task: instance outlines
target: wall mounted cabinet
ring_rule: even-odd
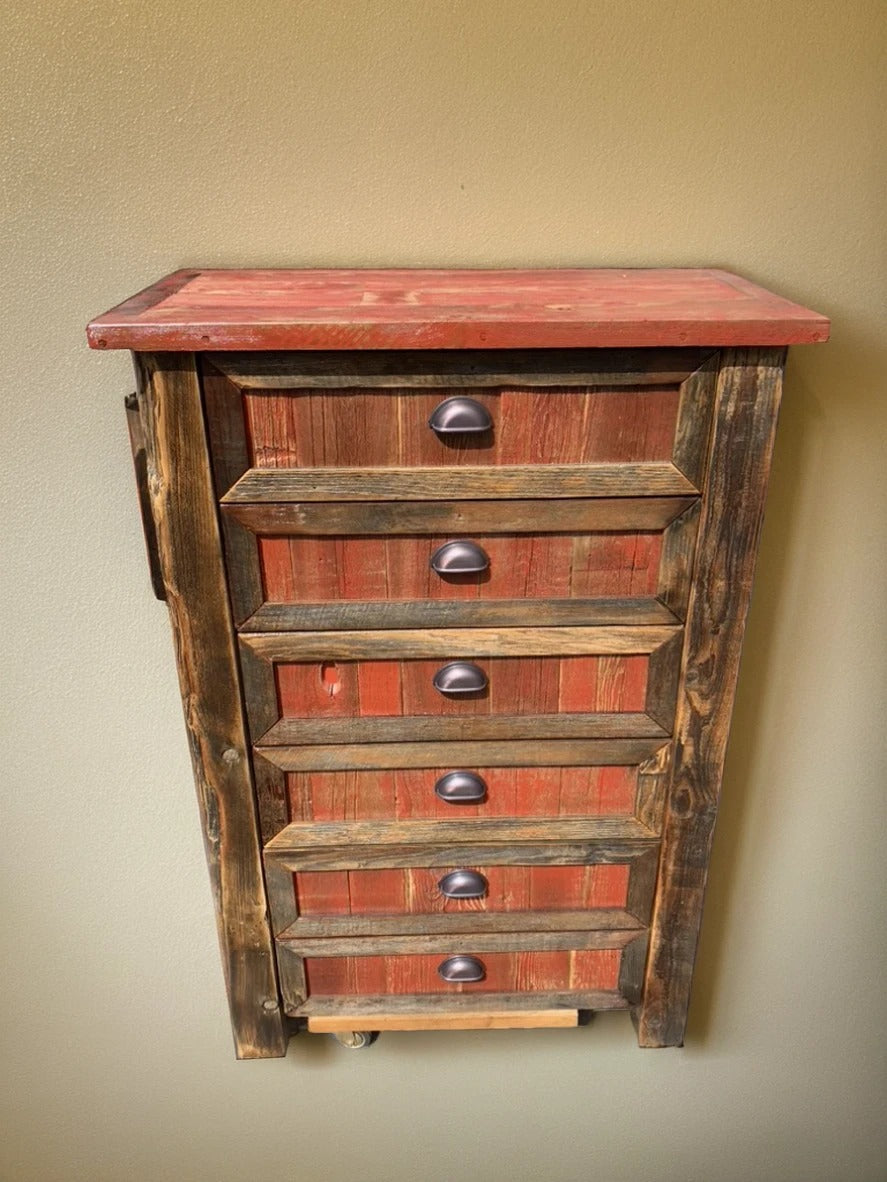
[[[574,1025],[587,1010],[630,1010],[643,1047],[682,1043],[707,870],[788,344],[825,340],[829,322],[736,276],[711,270],[421,271],[187,271],[171,275],[89,325],[92,347],[133,351],[139,389],[127,404],[154,585],[170,607],[238,1056],[282,1056],[293,1028],[335,1032],[356,1046],[377,1030]]]

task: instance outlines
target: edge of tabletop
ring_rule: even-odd
[[[152,316],[150,311],[203,274],[241,276],[278,270],[283,274],[311,272],[314,268],[224,269],[186,268],[168,274],[89,322],[85,332],[91,349],[145,352],[484,349],[548,348],[761,347],[816,343],[829,340],[830,319],[731,272],[715,268],[566,268],[538,269],[537,274],[579,275],[598,272],[708,276],[744,295],[755,305],[730,316],[727,306],[706,317],[702,298],[699,313],[652,311],[648,318],[621,314],[616,308],[596,319],[589,315],[551,317],[551,308],[538,304],[539,319],[532,319],[533,304],[518,305],[513,315],[454,307],[450,313],[430,305],[428,314],[399,317],[387,308],[376,320],[355,316],[353,307],[344,306],[339,316],[317,316],[307,307],[286,318],[240,319],[230,311],[216,318],[183,309],[179,317]],[[435,269],[391,268],[396,273],[435,274]],[[502,268],[497,274],[531,275],[534,270]],[[363,269],[368,276],[384,274],[386,269]],[[346,274],[360,274],[362,269],[337,269]]]

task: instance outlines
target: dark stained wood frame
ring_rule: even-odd
[[[436,766],[443,761],[448,735],[430,744],[419,727],[408,742],[387,742],[384,726],[339,746],[335,729],[279,729],[268,690],[268,671],[276,653],[319,652],[331,660],[386,648],[415,656],[419,637],[435,648],[428,632],[349,633],[341,620],[327,630],[264,635],[252,621],[266,610],[253,564],[255,539],[242,521],[270,520],[254,507],[273,497],[304,504],[307,519],[331,494],[350,503],[338,512],[358,514],[410,487],[415,496],[445,499],[454,492],[446,473],[376,470],[367,484],[351,469],[341,485],[312,470],[245,471],[243,441],[207,393],[205,426],[196,356],[173,353],[136,355],[141,433],[152,518],[174,634],[238,1057],[284,1055],[289,1015],[347,1013],[341,999],[305,1000],[302,956],[438,951],[622,946],[619,993],[359,999],[364,1013],[431,1009],[440,1001],[450,1010],[631,1007],[642,1047],[683,1043],[707,871],[781,390],[785,348],[737,348],[706,359],[684,380],[673,464],[560,466],[539,476],[537,468],[485,473],[485,495],[510,499],[515,513],[525,497],[599,498],[597,512],[622,513],[613,497],[673,497],[676,511],[667,524],[657,612],[642,621],[611,606],[608,627],[515,627],[496,633],[491,619],[481,648],[546,652],[635,651],[653,653],[646,715],[581,717],[533,743],[514,725],[448,736],[483,762],[604,762],[631,749],[640,765],[635,831],[571,841],[562,821],[545,823],[544,837],[509,846],[504,830],[485,847],[472,823],[470,860],[518,858],[600,860],[632,851],[631,902],[623,913],[636,921],[614,929],[594,916],[566,931],[555,919],[546,930],[483,930],[486,919],[469,934],[358,929],[291,939],[306,921],[295,918],[282,929],[277,948],[283,994],[278,987],[241,690],[254,705],[253,734],[262,741],[255,763],[274,912],[285,907],[276,875],[293,867],[347,864],[360,855],[371,865],[427,865],[443,832],[419,839],[421,822],[408,843],[383,842],[376,822],[358,856],[359,822],[339,838],[315,825],[313,840],[296,847],[283,805],[281,783],[286,768],[384,766],[396,748],[398,766]],[[224,531],[238,621],[256,629],[240,636],[240,667],[219,532]],[[483,627],[449,631],[446,647],[474,644]],[[279,520],[288,528],[290,505]],[[654,900],[648,930],[645,908]]]
[[[135,361],[151,508],[176,650],[181,689],[203,827],[237,1056],[243,1058],[284,1056],[289,1032],[280,1004],[274,951],[268,919],[245,721],[240,696],[240,681],[205,434],[200,386],[194,357],[180,354],[138,354]]]
[[[684,642],[683,673],[678,697],[672,772],[667,797],[649,950],[640,997],[633,1010],[640,1046],[683,1045],[702,908],[742,644],[759,541],[783,379],[786,349],[725,350],[721,357],[709,473],[702,504],[695,573],[690,592]]]

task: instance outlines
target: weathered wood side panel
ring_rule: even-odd
[[[702,506],[695,578],[690,593],[684,648],[684,683],[677,704],[672,782],[666,804],[661,854],[642,1004],[635,1009],[639,1041],[642,1046],[682,1045],[705,887],[741,649],[761,526],[781,389],[785,352],[781,348],[723,352],[718,382],[709,479]]]
[[[233,625],[228,601],[197,373],[192,356],[143,354],[135,359],[145,434],[151,503],[178,661],[179,674],[215,904],[237,1053],[242,1058],[281,1056],[286,1053],[287,1033],[280,1006],[270,929],[268,925],[245,726],[241,705]]]

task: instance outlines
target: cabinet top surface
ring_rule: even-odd
[[[708,269],[404,270],[190,270],[173,273],[91,322],[86,332],[91,348],[145,351],[526,348],[789,345],[827,340],[829,319],[725,271]]]

